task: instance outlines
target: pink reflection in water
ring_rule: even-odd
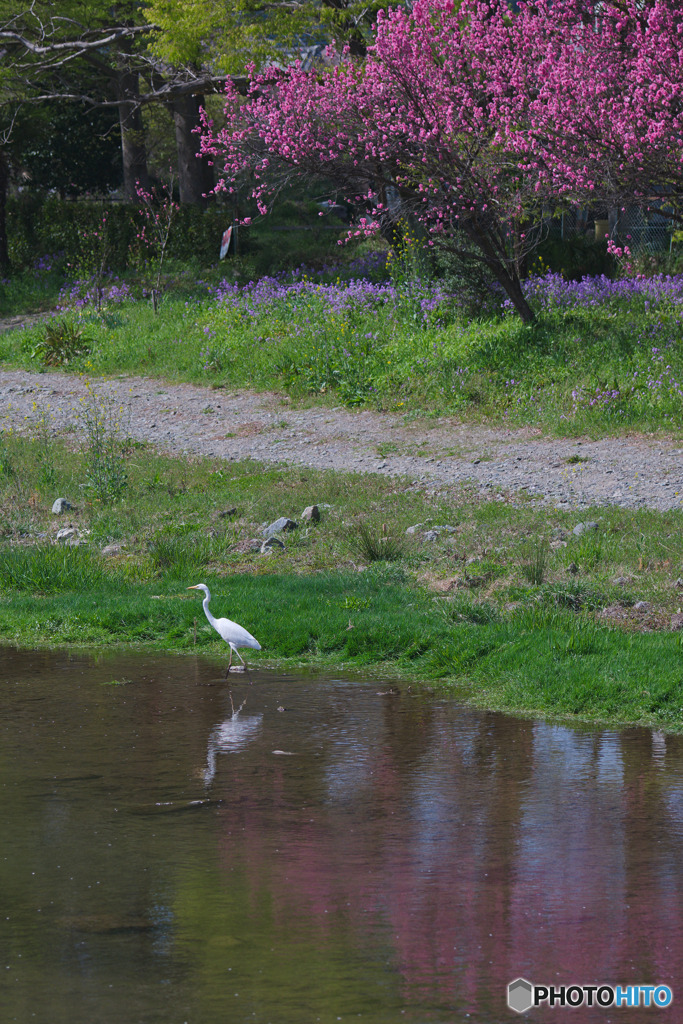
[[[645,731],[585,732],[491,715],[474,716],[448,703],[421,703],[366,695],[343,713],[343,723],[306,739],[291,739],[294,758],[278,758],[260,748],[258,772],[247,774],[244,758],[226,759],[216,774],[215,789],[227,802],[221,844],[225,870],[243,863],[254,894],[269,890],[276,928],[291,934],[317,934],[324,943],[338,929],[353,933],[355,944],[371,957],[384,957],[400,974],[403,999],[489,1018],[511,1013],[505,1003],[507,983],[521,974],[537,984],[668,983],[674,988],[674,1006],[657,1012],[657,1020],[675,1021],[679,965],[683,963],[682,914],[683,777],[681,741]],[[633,1020],[645,1011],[583,1009],[580,1021]],[[537,1009],[533,1020],[556,1020],[559,1010]]]

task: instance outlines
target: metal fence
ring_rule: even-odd
[[[637,254],[658,253],[671,250],[674,226],[671,219],[656,211],[647,213],[637,208],[627,208],[619,213],[610,232],[610,236],[616,239],[619,244],[626,244],[633,253]]]
[[[605,238],[607,234],[619,245],[627,245],[633,254],[660,253],[671,250],[674,224],[670,218],[656,210],[646,212],[636,207],[627,207],[621,210],[610,210],[608,215],[601,217],[586,209],[574,208],[566,211],[548,224],[549,236],[565,240],[579,236],[597,240]]]

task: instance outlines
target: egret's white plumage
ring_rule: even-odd
[[[208,607],[211,596],[209,589],[205,584],[199,584],[186,588],[204,591],[203,609],[210,624],[229,645],[231,650],[230,658],[228,666],[228,672],[231,667],[233,652],[245,666],[244,661],[238,651],[237,647],[248,647],[258,650],[262,649],[260,643],[243,627],[237,623],[226,618],[215,619]]]

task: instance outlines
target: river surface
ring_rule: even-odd
[[[298,1024],[364,1021],[374,1024],[532,1021],[683,1021],[683,991],[683,740],[644,730],[581,730],[469,710],[444,697],[393,691],[387,683],[253,672],[253,686],[236,674],[226,686],[215,663],[190,657],[92,656],[0,649],[0,1020],[31,1024]],[[506,1007],[507,984],[520,975],[536,984],[668,984],[675,998],[668,1009],[534,1009],[522,1019]]]

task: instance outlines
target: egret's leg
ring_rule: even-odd
[[[250,684],[252,683],[251,676],[248,668],[244,660],[239,653],[239,652],[235,647],[234,652],[237,656],[242,664],[243,667],[247,674]]]
[[[227,679],[229,674],[232,662],[233,650],[232,646],[230,646],[230,656],[224,679]]]

